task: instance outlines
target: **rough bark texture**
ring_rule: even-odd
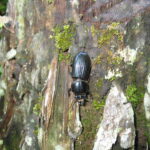
[[[100,145],[106,145],[101,150],[113,149],[114,150],[126,148],[139,150],[146,149],[150,146],[150,101],[149,79],[150,33],[150,0],[105,0],[31,0],[9,0],[6,16],[0,18],[3,27],[0,31],[0,64],[3,69],[0,84],[0,149],[5,150],[73,150],[99,150]],[[86,51],[90,55],[92,62],[92,70],[89,84],[92,97],[89,98],[84,107],[80,107],[75,101],[73,93],[68,93],[72,80],[70,73],[71,69],[69,55],[73,56],[80,51]],[[112,92],[112,84],[113,80],[119,86],[119,90]],[[61,36],[61,43],[71,43],[66,49],[62,49],[67,45],[58,45]],[[111,129],[109,134],[105,126],[105,122]],[[113,110],[113,104],[117,112],[123,112],[116,115]],[[73,32],[67,32],[68,28],[73,26]],[[111,120],[120,120],[112,124]],[[101,139],[103,135],[107,135],[103,141]],[[107,141],[114,137],[112,140],[109,145]],[[130,110],[125,110],[128,105]],[[130,132],[124,132],[131,128]],[[65,36],[69,35],[71,39]],[[114,96],[114,100],[110,98]]]
[[[134,115],[132,107],[130,103],[127,103],[127,100],[123,93],[118,85],[114,84],[114,85],[111,89],[106,100],[106,102],[104,110],[104,114],[103,119],[100,125],[100,128],[97,134],[97,137],[93,150],[99,150],[104,149],[108,150],[112,148],[112,145],[116,143],[117,139],[117,136],[120,140],[120,146],[125,149],[127,149],[133,147],[135,142],[135,136],[134,119]]]

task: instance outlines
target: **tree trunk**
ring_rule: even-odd
[[[0,62],[2,73],[0,80],[0,149],[5,150],[82,150],[136,149],[134,150],[148,149],[150,142],[149,124],[150,120],[149,73],[149,60],[150,52],[149,48],[150,30],[150,10],[150,2],[146,0],[129,1],[121,0],[110,0],[106,2],[102,0],[31,0],[9,0],[8,3],[6,15],[0,18],[0,25],[4,26],[0,29]],[[73,80],[71,76],[71,63],[74,56],[80,51],[84,51],[88,53],[92,62],[92,68],[89,83],[90,89],[90,93],[86,102],[85,106],[80,106],[78,102],[75,100],[73,92],[69,92]]]

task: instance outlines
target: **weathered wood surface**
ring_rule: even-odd
[[[149,73],[149,54],[150,24],[149,15],[150,1],[146,0],[128,1],[130,0],[109,0],[105,1],[101,0],[66,0],[56,0],[52,1],[44,0],[9,0],[7,12],[7,16],[0,17],[0,23],[4,24],[3,28],[0,32],[2,36],[0,40],[0,64],[4,67],[4,72],[1,78],[7,85],[3,99],[0,103],[2,107],[0,126],[0,148],[8,150],[14,149],[17,150],[64,150],[76,149],[79,150],[83,149],[90,150],[93,148],[97,130],[96,129],[102,118],[103,108],[96,110],[93,101],[98,99],[98,103],[102,101],[107,95],[111,87],[112,80],[116,80],[125,94],[125,89],[134,80],[137,86],[144,86],[144,83],[147,83],[147,77]],[[58,51],[56,47],[54,39],[48,37],[53,34],[53,30],[56,25],[63,26],[71,22],[75,25],[76,33],[72,44],[69,48],[69,52],[72,57],[79,51],[86,51],[90,56],[93,63],[90,81],[90,90],[94,99],[89,98],[85,107],[79,107],[78,103],[74,103],[74,98],[73,93],[69,97],[68,93],[72,80],[70,73],[70,64],[65,61],[58,61]],[[148,141],[149,135],[146,136],[142,133],[149,129],[149,124],[145,122],[144,116],[143,101],[142,101],[135,110],[136,119],[138,123],[135,123],[137,140],[136,149],[146,148]],[[99,37],[115,20],[115,23],[121,22],[117,33],[121,32],[124,37],[122,43],[117,41],[116,36],[110,43],[113,45],[99,45]],[[120,52],[123,60],[120,64],[114,63]],[[6,57],[12,49],[17,53],[10,59]],[[145,102],[146,117],[149,113],[149,104]],[[96,58],[101,58],[99,64],[95,64]],[[145,101],[150,100],[146,94]],[[113,148],[119,145],[118,142]],[[120,77],[120,71],[123,76]],[[124,53],[128,51],[131,53]]]

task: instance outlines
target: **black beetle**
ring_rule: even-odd
[[[72,71],[71,75],[74,81],[73,82],[71,85],[71,89],[70,89],[75,95],[75,99],[81,104],[79,105],[84,105],[84,101],[87,97],[87,96],[89,93],[89,87],[88,82],[91,70],[91,60],[89,56],[86,52],[80,52],[74,57],[73,62],[71,66],[72,66]]]

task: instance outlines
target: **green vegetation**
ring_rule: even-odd
[[[98,110],[101,108],[103,108],[105,105],[105,100],[104,99],[98,100],[94,99],[93,102],[93,104],[92,104],[95,109]]]
[[[103,111],[105,103],[106,96],[105,98],[105,96],[102,98],[99,93],[100,93],[99,91],[103,86],[104,79],[102,78],[98,78],[96,82],[94,84],[94,92],[96,93],[92,93],[93,100],[88,102],[85,107],[84,107],[80,110],[81,120],[82,124],[84,128],[83,132],[76,141],[75,145],[75,149],[78,150],[78,149],[83,150],[91,150],[93,146],[94,145],[90,143],[94,143],[94,140],[97,132],[98,126],[102,118]]]
[[[4,24],[2,23],[0,23],[0,30],[3,28]]]
[[[58,57],[59,55],[58,59],[60,62],[64,60],[64,61],[69,62],[71,59],[71,55],[68,53],[59,53]]]
[[[54,39],[55,43],[56,50],[58,51],[59,57],[59,61],[63,61],[63,60],[67,61],[70,60],[71,57],[69,53],[66,52],[70,49],[69,48],[72,44],[75,34],[75,27],[72,23],[71,25],[67,24],[68,25],[61,26],[57,26],[52,30],[53,34],[54,35],[50,35],[50,38],[53,39]]]
[[[1,77],[3,73],[3,68],[0,64],[0,97],[4,96],[5,93],[6,85],[5,81],[1,79]]]
[[[111,82],[117,79],[117,77],[116,76],[112,76],[109,80]]]
[[[120,23],[118,22],[113,22],[104,29],[97,29],[93,26],[91,26],[91,32],[93,37],[97,36],[97,43],[99,48],[103,48],[103,50],[93,61],[94,64],[98,64],[105,63],[110,67],[114,66],[115,67],[119,67],[123,61],[123,59],[119,56],[120,55],[115,53],[115,49],[118,47],[122,48],[123,42],[123,34],[121,30],[119,28]],[[114,48],[111,47],[113,46]]]
[[[118,22],[115,22],[111,23],[111,24],[106,27],[108,28],[102,29],[97,29],[93,26],[95,25],[91,26],[91,32],[93,37],[96,36],[97,36],[98,42],[98,44],[99,48],[110,45],[112,41],[113,42],[115,39],[115,42],[119,42],[121,44],[123,41],[123,34],[119,29],[119,27],[120,23]]]
[[[75,146],[75,150],[91,150],[93,146],[94,141],[98,128],[98,124],[99,126],[100,121],[102,118],[102,111],[98,111],[93,107],[90,106],[92,105],[88,103],[85,107],[81,109],[81,121],[84,128],[84,129],[82,133],[78,138],[76,141]]]
[[[0,3],[0,15],[4,15],[6,11],[7,4],[8,0],[1,0]]]
[[[20,150],[19,145],[21,140],[21,136],[20,129],[22,126],[22,124],[21,124],[17,122],[18,123],[14,122],[13,123],[10,128],[9,132],[7,136],[3,141],[3,146],[4,146],[2,150]]]
[[[128,101],[131,102],[134,107],[138,107],[136,106],[143,100],[144,96],[144,89],[140,87],[139,89],[135,84],[130,84],[132,85],[128,85],[125,92],[127,97]]]
[[[47,3],[51,3],[50,4],[54,2],[54,0],[46,0],[49,2]]]
[[[42,104],[38,103],[36,104],[35,104],[33,108],[33,112],[37,115],[39,115],[41,107],[41,105]]]
[[[99,78],[96,83],[95,85],[97,88],[101,88],[103,85],[103,79],[101,78]]]
[[[41,108],[43,99],[44,98],[42,94],[43,93],[40,93],[36,103],[33,108],[33,110],[34,114],[39,115],[40,113]]]
[[[54,32],[54,36],[53,37],[55,40],[55,45],[58,50],[64,52],[68,50],[72,43],[72,42],[74,35],[74,27],[70,25],[64,25],[63,27],[60,26],[56,26],[52,31]]]
[[[3,72],[3,68],[0,64],[0,78]]]
[[[94,93],[93,94],[93,100],[92,105],[94,109],[99,110],[104,107],[105,103],[105,96],[104,98],[100,98],[102,97],[98,94],[100,93],[96,91],[99,89],[101,89],[103,85],[103,81],[104,79],[103,78],[99,78],[95,84],[96,89],[94,90],[97,92]]]
[[[102,60],[102,55],[101,54],[99,55],[93,60],[93,64],[101,64]]]
[[[98,29],[97,30],[93,24],[91,27],[91,32],[93,37],[97,35],[100,31]]]
[[[34,133],[37,137],[38,136],[38,132],[39,128],[37,124],[34,129]]]
[[[118,26],[121,24],[118,22],[113,22],[112,24],[108,25],[107,29],[103,30],[101,30],[101,34],[102,33],[99,38],[98,41],[99,46],[100,48],[104,46],[105,45],[107,45],[111,43],[111,41],[115,40],[116,41],[115,39],[117,39],[117,40],[122,42],[123,40],[123,34],[119,31]]]
[[[112,51],[108,51],[107,54],[107,59],[106,57],[108,64],[113,65],[120,65],[122,61],[122,58],[121,57],[114,54],[113,53]]]
[[[116,55],[111,51],[105,51],[105,53],[102,53],[97,56],[93,61],[93,64],[100,64],[106,62],[107,62],[108,65],[119,66],[122,62],[123,60],[120,56]]]
[[[93,96],[93,100],[92,105],[94,109],[99,110],[105,106],[105,103],[106,97],[101,98],[99,94],[98,93],[94,93]]]
[[[146,120],[148,121],[143,122],[146,124],[147,130],[146,129],[145,133],[146,138],[147,136],[148,144],[150,144],[150,137],[149,133],[150,129],[150,121]],[[144,113],[143,112],[143,114],[144,114]]]

